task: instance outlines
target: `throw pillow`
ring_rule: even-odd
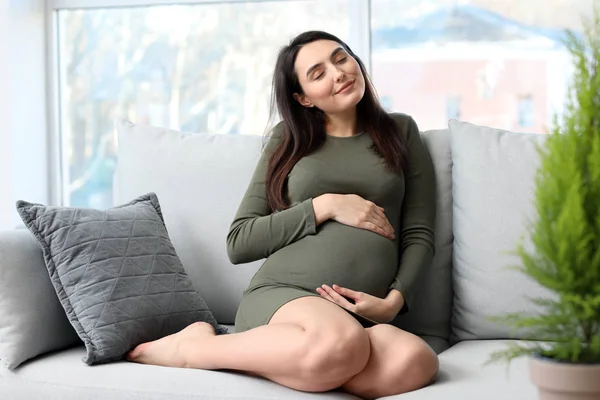
[[[47,206],[20,201],[16,205],[20,216],[41,245],[51,281],[68,318],[86,347],[87,354],[83,361],[89,365],[118,360],[140,343],[155,340],[178,331],[197,321],[209,322],[218,334],[226,333],[226,329],[218,324],[202,298],[195,290],[178,257],[166,230],[158,199],[153,192],[122,206],[103,211],[91,209]]]
[[[0,359],[3,365],[12,370],[27,360],[50,351],[62,349],[82,343],[69,322],[54,290],[48,275],[40,245],[26,229],[17,229],[0,233]]]

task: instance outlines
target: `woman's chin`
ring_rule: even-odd
[[[320,108],[327,114],[338,114],[343,113],[355,108],[359,103],[362,99],[363,95],[359,93],[351,93],[353,94],[348,94],[345,98],[341,99],[342,98],[335,99],[336,104],[331,106],[332,107],[328,107]]]
[[[345,107],[342,108],[348,109],[349,108],[356,107],[364,97],[364,90],[362,91],[358,91],[360,90],[356,89],[351,92],[353,93],[348,93],[344,99],[343,100]]]

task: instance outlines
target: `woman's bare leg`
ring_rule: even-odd
[[[438,359],[434,351],[419,337],[388,324],[382,324],[367,329],[371,346],[370,359],[365,369],[342,386],[348,392],[349,392],[365,399],[372,399],[399,394],[415,390],[426,386],[435,380],[439,365]]]
[[[319,392],[337,388],[361,371],[367,364],[371,352],[367,333],[359,323],[345,311],[338,306],[318,297],[304,297],[292,301],[281,307],[272,318],[268,325],[240,333],[216,336],[211,326],[204,323],[196,323],[175,334],[153,342],[142,344],[132,351],[128,357],[131,361],[156,365],[216,370],[221,369],[239,370],[258,375],[297,390]]]

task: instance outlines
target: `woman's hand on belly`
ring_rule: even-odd
[[[354,194],[349,195],[333,194],[328,194],[327,201],[323,201],[319,198],[313,200],[313,204],[318,223],[325,219],[331,219],[345,225],[372,231],[392,240],[395,239],[394,229],[388,220],[383,209],[374,203]],[[326,215],[326,218],[319,218],[319,215]]]
[[[315,290],[324,298],[354,313],[380,323],[387,323],[394,319],[400,310],[398,309],[397,304],[388,298],[384,299],[370,295],[366,293],[353,291],[353,290],[335,285],[331,287],[327,285],[323,285]],[[347,299],[351,299],[354,303],[351,302]]]

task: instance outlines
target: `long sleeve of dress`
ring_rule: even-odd
[[[234,264],[246,263],[265,258],[282,248],[311,234],[316,234],[316,222],[311,198],[307,199],[284,210],[272,213],[268,204],[266,186],[266,174],[269,159],[281,139],[282,129],[281,123],[275,127],[270,139],[258,162],[248,187],[229,230],[227,237],[227,250],[230,261]]]
[[[401,292],[405,301],[405,305],[401,313],[407,312],[415,298],[416,288],[421,278],[431,265],[435,250],[434,246],[435,202],[435,177],[432,160],[420,136],[419,130],[414,120],[406,115],[401,124],[402,131],[407,133],[408,166],[405,172],[405,195],[401,211],[400,232],[400,257],[398,273],[391,287]]]

